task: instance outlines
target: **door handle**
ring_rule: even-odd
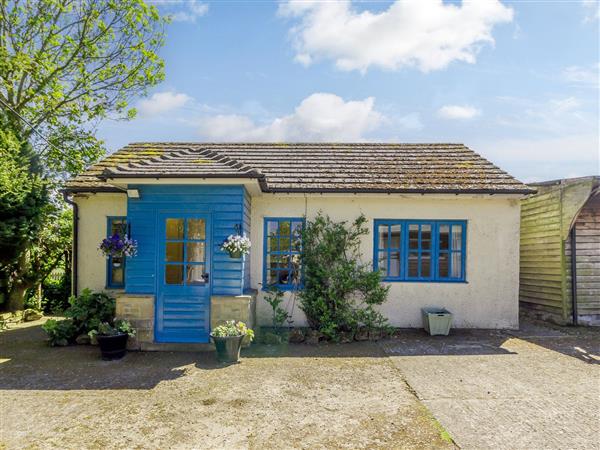
[[[209,273],[206,273],[202,274],[202,277],[205,283],[208,283],[210,278],[210,277]]]

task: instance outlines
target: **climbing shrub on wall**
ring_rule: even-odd
[[[373,271],[371,265],[363,263],[360,248],[361,238],[368,234],[367,221],[363,214],[351,223],[345,221],[335,222],[321,212],[314,219],[307,222],[303,233],[302,252],[302,261],[304,285],[299,294],[300,308],[304,311],[310,327],[321,332],[332,339],[336,339],[340,332],[355,331],[358,327],[379,328],[387,325],[387,319],[374,307],[384,303],[387,299],[389,287],[382,284],[382,274],[378,271]]]

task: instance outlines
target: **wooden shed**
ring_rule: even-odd
[[[520,304],[522,312],[561,324],[600,325],[600,176],[591,176],[532,184],[538,192],[522,200],[520,246]]]

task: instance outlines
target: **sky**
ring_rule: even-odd
[[[161,13],[173,19],[166,29],[166,44],[160,53],[166,64],[166,79],[143,98],[131,100],[139,113],[133,121],[105,120],[97,132],[111,152],[131,142],[156,141],[238,142],[243,141],[274,142],[461,142],[524,182],[600,174],[599,107],[599,45],[600,1],[474,1],[408,0],[392,2],[230,1],[217,2],[152,0]]]

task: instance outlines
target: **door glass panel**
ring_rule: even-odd
[[[379,248],[382,249],[387,249],[388,247],[388,234],[389,226],[387,225],[379,225],[378,228],[378,234]]]
[[[419,228],[418,224],[410,224],[409,227],[409,248],[412,249],[418,249],[419,245],[418,246]]]
[[[179,285],[183,284],[183,265],[177,265],[167,264],[165,267],[165,280],[166,284],[175,285]]]
[[[440,225],[439,228],[439,248],[442,250],[447,250],[449,247],[449,225]]]
[[[206,237],[206,225],[204,219],[188,219],[187,222],[188,229],[187,230],[187,239],[198,240],[204,240]]]
[[[187,276],[186,278],[187,284],[204,284],[205,282],[203,275],[205,272],[203,263],[199,265],[187,265]]]
[[[183,262],[183,242],[166,242],[166,262]]]
[[[166,221],[166,239],[173,240],[183,239],[184,234],[184,219],[168,218]]]
[[[186,259],[187,262],[205,262],[205,242],[188,242],[186,252],[187,250]]]
[[[394,249],[399,249],[400,247],[401,229],[401,225],[393,225],[390,227],[391,233],[391,243],[390,247]]]

